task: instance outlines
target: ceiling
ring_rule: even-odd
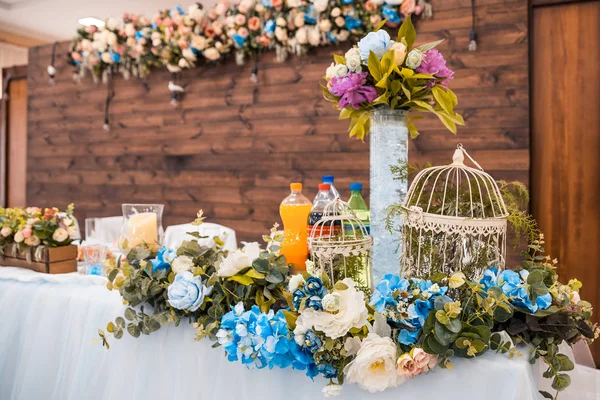
[[[79,25],[78,19],[89,16],[104,19],[111,17],[119,17],[125,12],[138,13],[152,18],[158,10],[170,8],[178,4],[185,7],[197,1],[190,0],[59,0],[0,0],[0,29],[18,34],[43,40],[49,42],[59,40],[67,40],[73,37]],[[214,3],[214,0],[199,0],[206,5]]]

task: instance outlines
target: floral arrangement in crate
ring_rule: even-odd
[[[74,207],[71,203],[64,212],[56,208],[40,208],[36,207],[18,208],[0,208],[0,255],[4,255],[8,248],[30,255],[33,248],[56,247],[69,245],[79,233],[75,219],[73,215]]]
[[[196,331],[196,340],[208,338],[223,347],[229,361],[242,363],[251,368],[291,368],[303,371],[310,379],[320,375],[330,381],[323,391],[326,396],[340,394],[342,383],[355,383],[371,393],[394,387],[438,367],[452,369],[452,357],[474,358],[488,351],[507,354],[511,358],[523,355],[516,346],[522,344],[530,348],[530,362],[541,359],[549,366],[544,376],[552,379],[552,387],[558,392],[570,385],[568,373],[575,366],[567,357],[557,351],[562,342],[572,344],[580,340],[593,341],[600,333],[600,329],[591,322],[591,304],[579,298],[580,281],[571,280],[566,286],[557,280],[556,263],[543,255],[543,240],[533,240],[520,267],[499,273],[495,268],[487,269],[481,279],[470,281],[462,273],[408,278],[387,274],[368,299],[350,277],[334,282],[309,262],[307,266],[310,272],[291,276],[283,256],[279,254],[281,236],[273,228],[272,235],[264,236],[269,250],[261,250],[257,243],[251,243],[233,252],[224,251],[217,239],[211,248],[200,246],[197,241],[184,242],[177,250],[139,248],[129,253],[126,260],[109,270],[107,288],[119,291],[128,307],[123,315],[98,332],[103,343],[108,348],[108,335],[121,338],[126,330],[132,336],[148,335],[169,323],[178,325],[185,319],[191,321]],[[203,223],[201,212],[195,224]],[[543,391],[543,397],[557,397]]]
[[[381,29],[383,22],[359,41],[357,45],[346,52],[344,56],[334,55],[334,61],[325,73],[326,84],[322,86],[323,95],[340,111],[340,119],[350,119],[349,135],[362,140],[369,133],[370,121],[370,111],[376,107],[434,113],[451,132],[456,133],[456,125],[465,125],[462,116],[454,111],[458,101],[456,96],[448,87],[454,76],[441,53],[435,48],[442,40],[414,47],[416,36],[416,32],[410,18],[406,18],[399,29],[397,41],[392,40],[387,31]],[[412,138],[419,135],[413,121],[421,117],[410,115],[407,124]]]
[[[171,72],[177,72],[194,67],[205,62],[214,62],[229,53],[235,53],[238,63],[273,49],[277,52],[278,59],[283,60],[289,53],[303,54],[311,48],[357,39],[386,18],[388,26],[396,26],[411,15],[431,16],[431,6],[424,0],[405,0],[401,2],[393,0],[241,0],[231,4],[225,0],[221,0],[210,9],[206,9],[200,4],[192,4],[187,9],[177,6],[170,10],[161,11],[153,18],[127,13],[120,19],[109,18],[103,27],[92,26],[79,29],[72,43],[70,54],[70,61],[79,68],[78,79],[89,70],[95,79],[101,77],[106,80],[108,73],[119,72],[127,77],[131,74],[144,77],[154,67],[165,67]]]

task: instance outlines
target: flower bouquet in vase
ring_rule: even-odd
[[[408,16],[399,28],[397,40],[393,40],[385,30],[380,29],[387,21],[382,21],[378,28],[364,37],[343,56],[334,54],[334,61],[325,73],[326,84],[322,86],[324,97],[340,110],[340,119],[350,119],[349,135],[361,140],[370,132],[370,181],[371,233],[374,239],[372,254],[375,278],[381,278],[384,274],[398,271],[400,265],[398,243],[388,230],[399,231],[401,221],[397,219],[386,225],[386,208],[398,201],[402,201],[408,189],[407,180],[395,180],[390,167],[399,163],[404,164],[408,162],[408,136],[416,137],[419,133],[413,121],[423,118],[413,112],[434,113],[451,132],[456,133],[457,125],[464,125],[463,117],[454,111],[457,104],[457,97],[448,87],[454,76],[440,52],[434,48],[443,41],[415,46],[416,32]]]

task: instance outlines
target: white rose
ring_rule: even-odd
[[[118,39],[116,34],[112,32],[108,32],[110,33],[106,36],[106,41],[108,45],[113,46],[117,44]]]
[[[159,38],[155,39],[152,39],[152,45],[155,47],[159,47],[162,43],[161,39]]]
[[[577,292],[572,292],[570,295],[570,303],[575,305],[579,303],[581,301],[580,294]]]
[[[340,294],[336,292],[332,293],[329,293],[323,297],[322,302],[323,309],[328,312],[333,313],[339,311],[340,307]]]
[[[419,67],[422,61],[423,57],[423,53],[416,49],[414,49],[409,52],[407,57],[406,60],[406,66],[411,69],[415,69]]]
[[[308,40],[309,44],[316,47],[320,44],[321,36],[318,28],[314,27],[313,29],[309,29],[308,32]]]
[[[344,368],[344,373],[346,378],[349,383],[358,383],[360,387],[372,393],[396,386],[404,382],[403,377],[399,375],[396,369],[397,352],[395,344],[391,338],[387,337],[382,337],[371,332],[362,342],[355,359]]]
[[[78,230],[76,226],[69,226],[67,229],[68,234],[71,239],[73,239],[77,237],[79,231]]]
[[[335,67],[334,72],[334,76],[337,77],[343,77],[347,76],[348,72],[348,68],[346,65],[342,64],[337,64]]]
[[[335,18],[341,15],[341,9],[337,7],[335,7],[331,12],[331,17]]]
[[[167,68],[169,72],[173,73],[177,73],[181,71],[181,69],[178,65],[172,64],[167,64]]]
[[[312,308],[306,308],[299,316],[294,334],[303,334],[309,329],[317,330],[322,332],[328,337],[334,339],[341,337],[347,334],[350,329],[355,328],[361,328],[367,324],[368,312],[365,303],[364,292],[356,290],[353,279],[347,278],[341,281],[348,286],[348,289],[331,292],[339,294],[339,311],[334,314],[328,312],[315,310]]]
[[[320,12],[324,12],[326,10],[329,3],[329,0],[313,0],[313,5],[316,11],[320,13]]]
[[[348,40],[350,34],[348,30],[341,30],[337,35],[337,39],[342,42]]]
[[[288,7],[293,8],[298,8],[302,5],[302,1],[300,0],[287,0],[286,4],[287,2]]]
[[[136,30],[133,24],[132,23],[128,23],[125,27],[125,32],[126,36],[132,37],[135,36],[136,32]]]
[[[101,56],[102,61],[108,64],[112,64],[113,62],[113,60],[111,54],[107,52],[103,52]]]
[[[195,62],[197,58],[195,53],[194,52],[191,48],[187,48],[182,51],[183,58],[184,56],[188,61],[193,62]]]
[[[62,223],[67,227],[72,225],[73,221],[71,218],[66,217],[62,219]],[[29,221],[28,219],[28,223],[29,225]],[[33,220],[32,223],[33,225]]]
[[[362,71],[361,63],[362,63],[361,59],[360,54],[352,54],[354,55],[346,56],[346,67],[347,65],[349,71],[356,73],[361,73]]]
[[[24,242],[27,245],[32,247],[35,246],[39,245],[41,241],[40,240],[37,236],[33,235],[28,238],[25,239]]]
[[[287,25],[287,24],[286,20],[282,17],[278,17],[276,20],[276,25],[282,27]]]
[[[326,79],[329,80],[336,76],[335,73],[336,69],[336,65],[333,61],[330,66],[326,69]]]
[[[7,237],[11,235],[12,231],[13,230],[9,227],[5,226],[0,230],[0,234],[4,237]]]
[[[399,66],[403,64],[404,60],[406,57],[406,46],[401,42],[395,42],[391,47],[392,50],[394,50],[394,56],[395,64]]]
[[[334,21],[337,26],[341,28],[342,27],[345,25],[345,21],[344,17],[340,16],[337,16]]]
[[[296,31],[295,38],[299,44],[306,44],[307,42],[307,34],[306,29],[302,28]]]
[[[288,35],[287,30],[284,29],[278,26],[275,30],[275,35],[277,39],[281,42],[283,42],[287,41],[288,37]]]
[[[258,13],[262,13],[264,10],[265,9],[263,5],[261,4],[256,4],[255,9],[256,12]]]
[[[374,4],[379,5],[380,5],[384,4],[384,0],[371,0]]]
[[[250,264],[256,259],[260,257],[260,254],[262,250],[259,243],[257,242],[242,242],[243,246],[242,251],[248,256],[250,260]]]
[[[301,12],[301,13],[296,14],[295,18],[294,19],[294,24],[296,27],[300,27],[304,26],[305,22],[304,18],[305,14]]]
[[[15,242],[19,243],[23,241],[24,239],[24,237],[22,231],[17,231],[14,236],[14,238]]]
[[[54,233],[52,237],[54,241],[59,242],[59,243],[65,241],[69,236],[68,231],[62,228],[58,228]]]
[[[119,21],[117,18],[111,17],[106,22],[106,28],[108,28],[110,30],[116,30],[119,26]]]
[[[222,259],[216,275],[223,277],[227,277],[235,275],[244,268],[250,267],[255,259],[259,258],[261,250],[259,244],[256,242],[244,243],[244,247],[228,254],[228,256]]]
[[[298,289],[298,288],[304,281],[302,274],[298,274],[291,277],[289,282],[288,285],[288,290],[291,294],[292,293]]]
[[[194,35],[193,35],[191,41],[193,49],[194,48],[197,50],[203,50],[206,46],[206,39],[204,36]]]
[[[334,397],[340,395],[341,393],[342,386],[341,385],[329,384],[322,389],[322,394],[323,392],[324,397]]]
[[[172,271],[176,274],[188,271],[191,271],[194,265],[193,260],[191,257],[187,256],[183,255],[185,256],[179,256],[172,262],[171,267]]]
[[[322,32],[328,32],[331,30],[332,26],[331,21],[328,19],[324,19],[318,22],[320,23],[318,24],[319,28]]]
[[[208,59],[212,61],[214,61],[220,58],[220,54],[218,50],[216,48],[212,47],[207,49],[202,54]]]

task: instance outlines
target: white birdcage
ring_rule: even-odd
[[[366,291],[372,291],[372,278],[371,251],[373,240],[364,224],[354,213],[348,204],[337,198],[325,206],[322,218],[314,225],[310,233],[308,242],[312,260],[315,264],[315,268],[326,273],[333,283],[347,277],[352,278],[358,287]]]
[[[401,259],[401,272],[405,275],[427,276],[441,272],[447,274],[461,270],[468,278],[476,278],[488,267],[493,266],[501,270],[505,263],[507,220],[508,214],[502,195],[496,182],[459,144],[454,152],[452,164],[424,169],[415,176],[402,206],[404,213],[402,231],[403,249]],[[471,160],[476,168],[464,165],[465,156]]]

